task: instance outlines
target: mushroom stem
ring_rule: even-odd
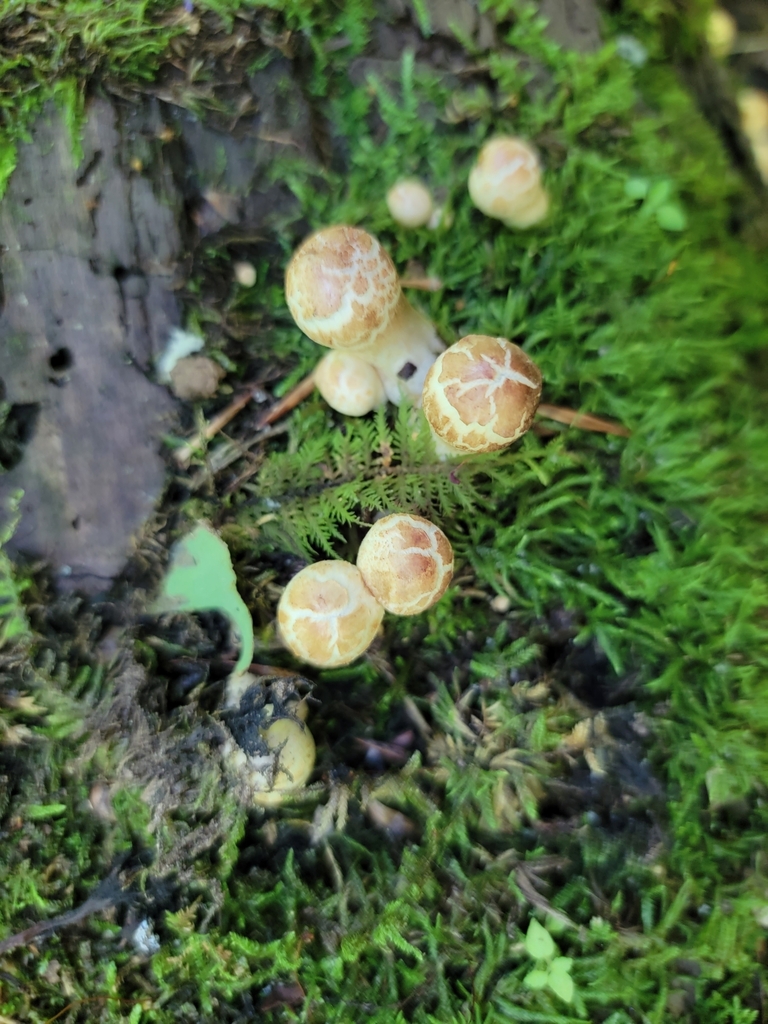
[[[402,294],[385,330],[380,333],[374,342],[355,350],[354,354],[374,366],[379,373],[388,399],[398,405],[406,396],[420,405],[425,378],[435,359],[445,346],[438,336],[432,323],[420,312],[411,305]]]

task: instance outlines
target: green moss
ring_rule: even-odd
[[[96,917],[83,937],[57,936],[45,947],[71,972],[74,999],[101,999],[91,1019],[166,1022],[245,1018],[266,995],[265,1019],[328,1021],[694,1021],[715,1024],[757,1021],[765,975],[767,750],[765,512],[768,429],[754,370],[765,324],[765,261],[728,230],[732,212],[747,201],[719,143],[667,66],[656,62],[635,73],[608,48],[594,56],[564,54],[544,37],[536,20],[509,4],[499,29],[503,41],[540,61],[545,78],[534,87],[516,56],[502,51],[489,59],[488,102],[459,127],[442,116],[456,89],[405,54],[398,75],[354,88],[324,45],[334,32],[345,31],[354,50],[365,44],[364,6],[295,4],[280,13],[307,42],[309,90],[325,93],[344,173],[285,160],[273,169],[301,201],[300,219],[280,224],[285,260],[308,225],[352,220],[379,234],[402,269],[414,258],[445,282],[442,292],[418,300],[448,341],[471,331],[502,334],[521,342],[543,368],[547,401],[615,418],[633,433],[626,439],[552,427],[498,456],[449,467],[436,462],[423,427],[407,407],[347,423],[312,398],[295,411],[250,481],[220,503],[197,498],[193,509],[221,523],[258,628],[259,660],[289,662],[270,633],[277,556],[353,555],[361,525],[375,509],[416,509],[438,517],[457,552],[457,581],[444,601],[416,620],[387,619],[384,640],[370,661],[317,676],[312,724],[324,788],[294,807],[236,818],[227,843],[199,857],[195,871],[173,890],[178,902],[154,919],[162,946],[149,969],[109,944],[106,923]],[[131,791],[116,801],[117,824],[97,824],[82,808],[89,772],[66,782],[74,751],[72,710],[97,700],[104,682],[69,673],[37,733],[61,737],[8,798],[7,821],[23,807],[69,808],[13,830],[1,853],[0,887],[17,881],[1,918],[4,935],[83,900],[50,867],[62,849],[80,890],[103,878],[116,850],[173,846],[190,824],[178,813],[153,839],[145,808]],[[516,234],[480,216],[469,204],[464,183],[477,145],[493,131],[523,132],[541,145],[554,202],[548,223]],[[252,309],[260,325],[248,354],[279,361],[295,380],[318,356],[289,319],[281,289],[282,267],[264,260]],[[381,775],[337,770],[350,760],[349,737],[387,739],[401,724],[406,699],[429,719],[433,735],[403,768]],[[418,173],[445,191],[454,226],[433,232],[396,229],[383,202],[386,187],[404,173]],[[572,965],[573,1001],[525,984],[533,963],[523,941],[536,914]],[[20,952],[10,963],[20,989],[3,984],[0,1012],[40,1021],[62,1009],[63,999]],[[636,178],[668,182],[688,221],[683,231],[668,231],[626,188]],[[609,706],[592,724],[589,767],[567,736],[588,714],[569,686],[583,657],[586,698]],[[652,53],[663,53],[664,5],[643,8]],[[400,837],[383,838],[370,819],[376,801],[399,814]],[[91,51],[105,61],[121,51],[103,38]],[[510,600],[507,613],[493,613],[486,599],[498,594]],[[104,752],[92,772],[108,771],[114,753]]]

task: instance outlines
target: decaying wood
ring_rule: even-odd
[[[103,589],[129,556],[132,536],[145,521],[163,487],[164,465],[160,455],[162,435],[171,429],[173,402],[165,389],[151,382],[145,372],[181,315],[172,283],[181,244],[178,227],[183,203],[169,176],[159,169],[156,181],[131,171],[115,108],[102,98],[91,105],[83,137],[84,160],[77,162],[64,120],[51,107],[34,128],[32,142],[19,148],[19,162],[0,209],[0,239],[5,249],[1,263],[6,305],[0,319],[0,374],[8,403],[28,418],[28,440],[20,462],[1,478],[0,497],[22,488],[21,522],[12,543],[16,549],[52,562],[62,581],[91,591]]]

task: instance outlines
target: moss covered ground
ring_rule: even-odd
[[[299,200],[275,221],[267,249],[252,248],[259,285],[221,297],[227,246],[200,246],[188,314],[229,357],[233,379],[256,363],[274,368],[284,392],[313,366],[318,352],[294,327],[282,294],[283,265],[308,229],[339,221],[362,224],[381,238],[400,269],[417,260],[444,288],[416,299],[448,341],[477,331],[523,343],[545,374],[545,401],[617,420],[630,430],[629,438],[570,429],[545,421],[508,452],[449,465],[436,461],[424,428],[407,407],[346,421],[312,396],[225,477],[208,474],[202,452],[165,502],[173,536],[204,516],[221,529],[257,628],[256,661],[294,670],[271,625],[277,589],[305,559],[352,554],[375,510],[413,510],[436,519],[457,551],[457,575],[445,600],[415,620],[389,618],[371,655],[344,670],[309,673],[317,703],[309,720],[319,748],[315,784],[302,799],[269,812],[241,809],[217,775],[204,690],[216,686],[214,622],[178,633],[142,620],[110,663],[94,654],[105,610],[52,599],[39,578],[4,565],[5,637],[0,716],[0,940],[103,896],[107,906],[0,955],[0,1021],[267,1021],[562,1022],[749,1024],[766,1019],[768,896],[768,610],[765,495],[768,491],[768,428],[765,411],[766,252],[742,232],[760,209],[675,71],[675,47],[695,58],[701,11],[646,4],[605,13],[608,44],[594,55],[573,54],[552,43],[534,12],[510,0],[487,1],[502,47],[466,55],[479,77],[445,78],[405,51],[394,75],[351,83],[349,59],[365,51],[374,12],[364,0],[342,5],[292,0],[243,8],[300,41],[304,88],[326,118],[333,157],[324,165],[284,156],[271,171]],[[169,4],[5,3],[1,92],[7,171],[31,113],[58,87],[76,124],[87,76],[152,77],[184,23]],[[482,217],[467,200],[467,171],[482,140],[499,130],[524,134],[541,148],[554,212],[543,225],[518,234]],[[129,655],[146,672],[154,697],[138,687],[150,723],[190,755],[189,797],[149,808],[138,786],[118,785],[129,729],[86,727],[121,689]],[[383,193],[402,174],[419,174],[443,190],[451,226],[406,233],[388,218]],[[615,33],[632,33],[650,53],[641,68],[616,53]],[[195,5],[207,24],[237,17],[233,0]],[[666,202],[685,214],[683,230],[668,230],[657,211]],[[111,810],[94,813],[94,786],[111,786]],[[12,32],[36,29],[14,58]],[[182,694],[179,665],[200,670]],[[154,942],[135,939],[138,922],[148,922]],[[398,765],[393,739],[410,732]],[[426,34],[429,10],[414,5]]]

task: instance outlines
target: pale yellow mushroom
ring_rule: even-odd
[[[514,228],[527,228],[544,219],[549,211],[549,195],[542,185],[540,163],[536,152],[524,139],[508,136],[501,136],[491,140],[483,146],[470,173],[468,185],[470,196],[475,206],[488,216],[502,221],[508,226]]]
[[[295,679],[281,677],[270,682],[245,673],[240,676],[230,677],[225,694],[224,722],[228,729],[228,736],[222,747],[222,754],[226,770],[237,780],[240,796],[246,802],[266,806],[278,805],[287,795],[304,787],[312,772],[315,761],[315,742],[303,719],[306,715],[306,701],[300,700],[294,688]]]
[[[424,183],[418,178],[400,179],[387,193],[386,201],[390,214],[395,221],[406,228],[415,228],[427,225],[430,221],[433,211],[433,203],[431,194]]]
[[[286,299],[290,312],[300,329],[318,344],[352,353],[375,367],[380,375],[388,398],[398,404],[406,395],[418,402],[426,373],[444,346],[430,321],[410,305],[402,292],[396,269],[390,257],[375,238],[362,229],[341,225],[320,230],[305,240],[293,256],[286,270]]]
[[[296,658],[321,668],[337,667],[348,664],[364,653],[374,639],[383,618],[384,609],[365,585],[359,569],[350,563],[339,560],[328,560],[313,564],[300,571],[287,585],[278,603],[277,616],[279,632],[284,643]]]
[[[426,518],[409,514],[391,514],[374,523],[358,549],[357,565],[366,585],[387,611],[400,616],[415,615],[430,607],[440,599],[450,583],[453,572],[453,552],[450,543],[442,530]]]
[[[541,396],[542,378],[540,370],[521,348],[505,339],[481,335],[470,335],[456,343],[439,356],[427,377],[424,388],[423,405],[425,415],[433,432],[451,454],[490,452],[504,448],[515,441],[530,427]]]
[[[751,141],[760,140],[768,131],[768,92],[757,88],[745,88],[738,93],[737,98],[742,128]]]
[[[737,25],[735,20],[729,12],[720,7],[715,7],[708,16],[705,31],[707,41],[713,55],[718,58],[725,58],[732,52],[737,34]]]
[[[362,416],[386,402],[386,395],[382,381],[376,368],[352,353],[339,351],[331,351],[320,360],[314,372],[315,383],[320,393],[331,408],[343,414],[351,416]]]

